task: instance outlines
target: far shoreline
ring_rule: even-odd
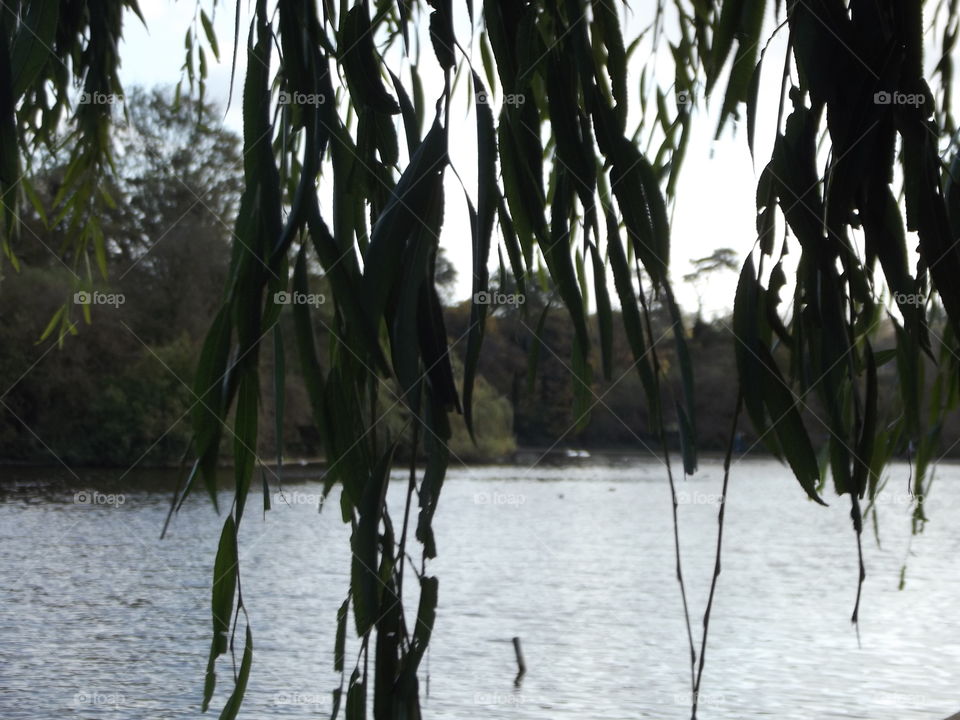
[[[501,458],[488,458],[460,463],[452,458],[448,471],[469,468],[527,466],[534,462],[555,467],[576,467],[648,460],[652,463],[663,464],[662,452],[654,448],[643,450],[611,448],[597,449],[524,446]],[[158,464],[140,463],[134,469],[124,464],[68,464],[60,462],[21,460],[0,458],[0,469],[53,470],[70,474],[71,470],[88,472],[101,471],[188,472],[192,464]],[[282,459],[283,475],[313,474],[326,468],[327,462],[323,456],[301,456]],[[757,448],[747,453],[733,455],[735,463],[776,460],[775,456],[764,449]],[[709,450],[698,453],[699,461],[723,462],[726,453],[719,450]],[[935,464],[960,465],[960,453],[940,458]],[[274,458],[257,466],[275,473],[280,467]],[[682,460],[679,451],[671,450],[671,461],[678,463],[677,473],[682,475]],[[234,466],[226,457],[218,466],[219,471],[228,471]],[[393,469],[409,469],[409,461],[404,460],[393,463]],[[906,456],[890,459],[891,464],[908,465]],[[418,461],[417,468],[423,470],[423,463]]]

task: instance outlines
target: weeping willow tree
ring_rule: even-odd
[[[694,385],[681,317],[670,283],[670,215],[697,106],[719,107],[719,133],[744,117],[751,154],[761,98],[778,106],[772,152],[758,175],[755,237],[741,239],[746,256],[735,296],[733,321],[740,389],[731,429],[731,446],[742,410],[769,450],[788,464],[806,496],[821,503],[827,477],[849,504],[857,545],[888,460],[904,451],[913,454],[914,530],[920,530],[943,417],[956,404],[960,310],[960,171],[951,106],[957,1],[847,0],[662,0],[652,9],[608,0],[358,1],[256,0],[248,27],[236,3],[235,53],[245,28],[246,72],[242,80],[245,188],[235,229],[229,279],[194,379],[195,462],[175,503],[201,484],[216,506],[221,444],[233,445],[233,491],[214,564],[211,647],[202,708],[210,705],[224,654],[233,656],[233,686],[220,717],[237,716],[254,660],[252,634],[241,591],[238,538],[252,485],[267,481],[257,447],[260,398],[273,391],[281,409],[285,376],[279,318],[288,292],[308,294],[308,269],[320,266],[330,283],[334,312],[326,361],[320,361],[308,305],[292,304],[298,354],[327,461],[325,491],[338,487],[343,521],[351,526],[352,577],[337,617],[334,714],[352,717],[420,718],[418,671],[434,626],[439,584],[428,563],[438,552],[432,529],[448,463],[451,413],[462,413],[472,433],[473,393],[488,306],[473,303],[461,387],[455,385],[435,277],[439,237],[449,213],[445,177],[462,183],[472,237],[474,294],[488,292],[493,248],[521,291],[549,277],[574,329],[575,417],[587,422],[594,366],[609,379],[616,303],[674,492],[666,418],[680,427],[683,474],[697,470]],[[135,2],[9,2],[0,11],[0,218],[4,253],[15,270],[26,206],[71,229],[73,257],[90,278],[106,271],[106,242],[96,220],[98,206],[113,203],[100,181],[111,165],[110,114],[97,99],[121,96],[117,53],[124,17],[140,13]],[[46,214],[28,181],[33,153],[60,137],[68,127],[71,159],[52,213]],[[203,4],[187,33],[184,69],[191,90],[203,94],[208,53],[219,57],[212,2]],[[720,570],[723,511],[721,503],[716,564],[699,649],[695,648],[681,569],[673,494],[674,542],[689,649],[693,718],[703,670],[710,612]],[[399,442],[423,446],[425,465],[411,464],[404,506],[391,513],[385,493]],[[681,394],[673,398],[651,320],[654,304],[669,313]],[[412,432],[388,444],[375,432],[383,402],[406,406]],[[889,362],[902,392],[890,415],[879,410],[877,374]],[[476,167],[454,167],[448,149],[468,133],[476,139]],[[273,387],[260,387],[260,356],[265,343],[274,347]],[[61,338],[76,328],[67,304],[47,328]],[[884,320],[895,327],[895,345],[875,349],[877,326]],[[599,348],[592,348],[587,318],[591,294],[598,318]],[[762,98],[763,77],[779,78],[779,98]],[[351,632],[360,642],[355,664],[343,656]],[[821,457],[814,448],[813,430],[829,437]],[[853,621],[864,575],[862,552]],[[822,413],[801,413],[815,400]]]

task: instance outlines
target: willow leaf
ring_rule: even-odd
[[[433,518],[437,508],[439,498],[446,476],[450,453],[448,442],[451,436],[451,427],[445,410],[431,397],[425,406],[424,421],[428,431],[424,438],[424,447],[427,453],[427,462],[420,488],[418,521],[416,531],[416,537],[423,545],[424,558],[436,558],[437,550],[432,525]]]
[[[216,470],[219,458],[219,446],[222,424],[226,410],[226,385],[227,365],[230,348],[231,331],[230,306],[224,306],[218,312],[205,339],[195,374],[193,395],[200,401],[195,405],[193,422],[195,448],[198,455],[200,471],[214,507],[217,508],[216,482]]]
[[[259,401],[259,375],[255,366],[245,365],[239,380],[239,389],[234,426],[234,446],[236,513],[237,523],[241,519],[251,482],[256,459]]]
[[[366,720],[366,680],[364,676],[361,680],[360,670],[356,667],[351,676],[348,687],[346,703],[346,720]]]
[[[650,427],[652,432],[657,432],[659,427],[660,407],[659,385],[651,367],[644,338],[642,323],[627,257],[620,239],[618,226],[615,218],[608,209],[606,221],[608,237],[607,245],[617,293],[620,301],[622,318],[624,328],[647,399]]]
[[[278,323],[273,329],[274,346],[274,400],[275,432],[277,452],[277,469],[278,475],[282,472],[284,427],[286,374],[285,363],[285,357],[281,327]]]
[[[767,444],[778,456],[786,459],[800,485],[810,498],[820,504],[826,504],[817,493],[820,471],[816,455],[791,391],[782,376],[768,347],[762,340],[756,319],[762,316],[759,309],[761,290],[754,267],[752,257],[747,255],[738,285],[734,309],[734,331],[736,338],[736,354],[744,401],[757,433],[767,439],[769,429],[777,442]]]
[[[364,259],[363,288],[364,304],[367,308],[369,317],[375,319],[383,316],[389,294],[399,276],[402,265],[401,259],[409,237],[423,229],[423,218],[429,216],[429,209],[437,184],[430,181],[441,173],[447,162],[447,132],[437,120],[423,141],[398,182],[388,203],[374,225],[368,250]]]
[[[612,378],[613,354],[613,321],[612,308],[606,281],[606,268],[602,261],[597,246],[591,243],[590,248],[594,282],[594,290],[597,306],[597,318],[601,343],[602,364],[604,379],[608,381]]]
[[[455,66],[455,57],[454,50],[456,42],[453,29],[452,0],[430,0],[435,9],[430,16],[429,26],[431,41],[439,64],[447,72]]]
[[[339,36],[340,60],[353,99],[375,111],[388,114],[400,113],[399,105],[388,92],[383,84],[380,72],[380,63],[377,57],[373,41],[374,32],[371,26],[366,3],[358,3],[342,17]]]
[[[220,715],[218,720],[235,720],[239,712],[246,691],[252,663],[253,648],[252,633],[249,625],[246,626],[245,645],[235,686]]]
[[[214,566],[211,602],[213,629],[213,637],[206,675],[202,711],[206,711],[213,694],[215,683],[215,662],[217,657],[227,651],[229,633],[237,582],[238,555],[237,548],[236,526],[232,514],[226,520],[222,530]]]
[[[61,2],[37,2],[25,4],[25,11],[10,48],[10,71],[12,79],[11,93],[14,100],[18,100],[35,82],[44,66],[52,60],[51,49],[56,43],[56,33]],[[4,11],[10,11],[5,5]]]
[[[633,143],[621,138],[613,164],[611,175],[611,187],[616,197],[633,248],[657,288],[666,281],[666,269],[669,258],[669,239],[666,233],[666,212],[652,168]]]
[[[337,629],[335,639],[334,662],[334,669],[338,672],[343,672],[344,668],[344,659],[346,648],[346,632],[349,613],[349,607],[350,597],[349,593],[337,612]]]
[[[853,480],[854,491],[862,498],[873,481],[869,476],[874,456],[874,449],[877,438],[878,414],[877,369],[873,351],[869,339],[864,338],[864,360],[866,367],[865,405],[863,421],[860,430],[860,436],[857,444]]]
[[[214,54],[215,58],[219,61],[220,57],[219,52],[219,48],[216,35],[211,21],[205,10],[201,9],[201,23],[207,40],[210,47]]]
[[[670,285],[666,283],[665,292],[672,325],[672,331],[675,341],[676,352],[680,370],[685,406],[678,413],[681,430],[685,474],[693,475],[697,469],[696,436],[696,408],[693,369],[686,337],[682,316]]]

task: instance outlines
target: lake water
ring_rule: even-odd
[[[440,578],[440,604],[429,657],[422,666],[425,718],[634,719],[689,718],[689,665],[678,585],[675,581],[669,494],[663,467],[657,461],[621,460],[554,468],[497,467],[450,471],[435,522],[439,556],[428,568]],[[910,543],[905,466],[893,466],[880,510],[882,548],[865,536],[867,576],[861,610],[860,645],[850,621],[858,565],[847,500],[828,495],[829,509],[810,504],[787,472],[775,462],[749,460],[736,465],[731,479],[723,567],[711,628],[699,715],[700,719],[787,718],[939,719],[960,710],[960,623],[956,610],[960,587],[960,467],[940,465],[929,501],[930,525]],[[57,471],[2,471],[0,498],[0,718],[197,718],[209,641],[209,583],[221,520],[200,493],[188,501],[163,541],[158,539],[170,497],[164,479],[148,473],[111,485],[111,473],[85,473],[65,484]],[[331,692],[340,683],[332,665],[336,614],[349,582],[348,532],[334,504],[317,513],[318,482],[286,485],[288,503],[276,502],[264,521],[252,495],[241,532],[241,581],[254,635],[254,664],[242,718],[317,717],[329,713]],[[705,460],[698,475],[679,484],[684,567],[697,637],[712,570],[721,466]],[[519,689],[511,637],[520,636],[528,670]],[[395,518],[401,514],[405,482],[399,472],[388,496]],[[219,663],[218,711],[230,676],[229,664]],[[898,591],[899,570],[909,551],[906,588]],[[357,642],[348,645],[348,673],[356,657]]]

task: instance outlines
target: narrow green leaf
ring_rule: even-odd
[[[38,344],[46,340],[52,333],[55,327],[56,327],[60,324],[64,317],[67,309],[66,306],[62,306],[53,314],[37,342]]]
[[[277,455],[277,474],[282,478],[284,428],[286,378],[285,377],[285,355],[281,325],[278,322],[274,327],[273,333],[274,345],[274,398],[275,432]]]
[[[295,334],[301,373],[313,414],[313,418],[327,452],[331,452],[323,400],[324,395],[325,379],[317,357],[309,305],[298,303],[292,306]],[[302,245],[298,254],[294,270],[294,291],[304,295],[310,292],[308,282],[306,260],[306,246]]]
[[[726,0],[720,7],[719,19],[713,35],[710,59],[707,75],[707,93],[710,93],[722,70],[730,51],[740,23],[740,19],[746,0]]]
[[[430,35],[435,54],[440,65],[446,72],[455,66],[455,55],[454,51],[456,42],[453,29],[452,0],[431,0],[431,4],[435,8],[430,17],[429,23]]]
[[[761,54],[761,58],[753,70],[746,99],[747,107],[747,133],[748,145],[752,158],[754,155],[754,142],[756,126],[756,115],[759,92],[760,82],[762,74],[763,58]]]
[[[776,442],[767,444],[778,456],[786,459],[800,485],[809,497],[820,504],[826,504],[817,493],[820,471],[817,458],[797,407],[797,403],[779,371],[767,345],[762,341],[757,319],[762,317],[759,307],[761,290],[753,264],[752,255],[747,255],[738,285],[734,308],[734,329],[738,370],[744,401],[757,434],[769,439],[767,420],[769,415],[771,430]]]
[[[500,196],[498,210],[498,216],[504,245],[506,249],[512,273],[519,293],[525,294],[527,270],[524,260],[522,249],[519,242],[519,238],[514,225],[506,207],[506,202]],[[501,286],[504,280],[501,279]]]
[[[495,91],[496,87],[496,72],[492,52],[487,34],[483,33],[480,38],[481,57],[485,75],[490,86],[491,93]]]
[[[366,314],[362,299],[361,276],[353,248],[341,249],[327,227],[320,213],[316,193],[311,193],[307,216],[310,239],[331,285],[333,297],[339,299],[338,308],[344,315],[347,326],[353,329],[348,336],[351,340],[350,350],[366,360],[368,364],[384,372],[388,372],[386,361],[380,348],[377,328],[373,316]]]
[[[605,0],[593,0],[593,9],[595,21],[607,52],[606,67],[611,79],[612,93],[617,105],[617,112],[625,122],[627,112],[627,89],[628,81],[627,58],[616,5]]]
[[[91,218],[88,222],[88,228],[93,246],[96,261],[98,269],[105,280],[108,278],[109,274],[107,263],[106,243],[102,229],[95,218]]]
[[[595,244],[590,243],[591,259],[594,281],[594,292],[596,297],[597,311],[597,318],[601,342],[602,364],[604,379],[608,381],[612,378],[613,354],[612,346],[613,342],[613,321],[612,308],[606,281],[606,268],[602,261],[598,250]]]
[[[370,630],[381,616],[381,594],[382,584],[377,572],[377,558],[378,530],[395,446],[395,442],[379,459],[376,468],[369,467],[362,478],[364,482],[357,508],[360,520],[355,523],[351,537],[352,562],[351,567],[351,597],[353,601],[357,634],[362,637]]]
[[[380,70],[380,63],[377,57],[373,41],[374,32],[371,26],[366,3],[358,3],[342,17],[339,38],[340,61],[353,99],[379,112],[390,114],[400,113],[399,105],[387,91],[382,81]]]
[[[20,179],[20,183],[28,200],[40,219],[42,223],[46,226],[48,222],[46,210],[42,201],[36,191],[31,181],[26,175]]]
[[[431,559],[436,557],[437,551],[432,526],[433,518],[446,475],[450,453],[448,442],[452,433],[445,409],[431,397],[431,402],[426,403],[424,417],[428,432],[424,437],[424,447],[427,453],[427,462],[421,483],[419,502],[420,509],[416,531],[416,537],[424,546],[423,551],[424,557]]]
[[[733,332],[735,336],[735,350],[739,379],[745,407],[758,436],[771,440],[776,439],[768,433],[768,425],[761,384],[755,381],[762,372],[759,366],[759,360],[755,352],[755,346],[759,344],[756,321],[759,316],[758,297],[759,291],[752,256],[748,255],[741,272],[735,295],[733,317]],[[779,449],[775,443],[767,445],[780,458]]]
[[[398,100],[402,115],[408,151],[408,156],[412,158],[420,144],[420,123],[417,117],[415,108],[399,77],[390,71],[392,81]],[[405,4],[405,0],[400,0],[401,7]]]
[[[335,688],[332,692],[331,711],[329,720],[337,720],[338,717],[343,695],[342,680],[341,682],[341,687]]]
[[[201,7],[201,23],[208,43],[216,58],[219,62],[220,57],[219,52],[219,48],[215,32],[211,21],[206,12]]]
[[[206,675],[202,712],[206,711],[213,694],[215,683],[215,662],[217,657],[228,650],[228,638],[233,610],[233,604],[237,581],[238,561],[236,534],[236,527],[232,514],[225,520],[214,565],[211,602],[213,629],[213,637]]]
[[[697,468],[697,458],[695,389],[692,362],[686,340],[686,335],[680,309],[676,301],[670,283],[665,283],[665,293],[672,324],[672,331],[675,341],[676,352],[680,370],[685,406],[685,410],[677,415],[680,421],[685,473],[689,475],[694,474]]]
[[[261,473],[262,489],[264,514],[271,509],[270,489],[265,470],[261,469]]]
[[[334,663],[334,669],[338,672],[343,672],[344,668],[344,660],[346,644],[346,632],[349,613],[349,607],[350,597],[349,593],[337,612],[337,628],[335,640]]]
[[[572,350],[572,369],[574,374],[573,395],[573,415],[576,423],[575,428],[579,431],[585,428],[589,423],[592,404],[591,400],[594,396],[592,390],[592,370],[587,358],[587,354],[581,346],[579,340],[575,335]]]
[[[251,628],[247,624],[245,643],[239,671],[234,689],[227,701],[218,720],[235,720],[239,712],[247,687],[252,661],[253,648]]]
[[[259,397],[259,376],[256,365],[249,364],[244,366],[239,379],[239,391],[234,424],[234,446],[236,519],[238,523],[242,517],[252,478],[255,463],[258,431]]]
[[[417,390],[422,372],[419,358],[423,358],[424,368],[432,372],[431,364],[439,357],[446,357],[441,345],[445,348],[446,337],[438,337],[432,332],[433,316],[429,294],[433,284],[430,272],[431,257],[436,251],[442,220],[443,204],[443,185],[441,176],[433,175],[424,182],[429,192],[419,223],[412,228],[400,267],[392,268],[391,284],[396,284],[396,294],[390,318],[391,355],[396,375],[400,384],[405,402],[414,413],[418,411],[420,394]],[[429,346],[436,349],[430,358],[423,353]],[[417,338],[419,342],[411,342],[411,338]]]
[[[382,163],[388,166],[396,166],[399,161],[399,152],[398,139],[395,125],[393,120],[393,116],[381,113],[374,113],[377,145]]]
[[[678,421],[680,442],[685,474],[690,475],[696,472],[697,466],[697,460],[696,439],[693,427],[691,421],[683,407],[678,401],[675,406]]]
[[[648,407],[648,416],[652,433],[659,429],[660,406],[659,385],[648,358],[637,297],[634,290],[629,264],[620,239],[617,221],[608,208],[606,220],[608,237],[607,246],[616,288],[620,302],[624,328],[647,399]]]
[[[346,705],[346,720],[366,720],[366,680],[361,678],[359,669],[355,668],[351,676],[348,687]]]
[[[226,407],[227,387],[226,379],[232,327],[231,320],[231,308],[226,304],[216,315],[205,340],[195,374],[193,395],[200,400],[194,408],[193,429],[200,470],[205,486],[213,504],[217,509],[217,496],[216,473],[219,457],[219,446]]]
[[[435,279],[432,275],[421,285],[417,304],[418,310],[417,334],[421,354],[428,381],[428,389],[439,405],[447,411],[462,412],[459,395],[456,388],[450,357],[447,334],[444,321],[442,304],[435,283]]]
[[[878,401],[877,368],[871,344],[868,339],[864,337],[864,359],[866,366],[865,408],[857,447],[853,478],[854,491],[862,498],[868,487],[874,481],[869,475],[875,453],[874,449],[877,436],[878,414]]]
[[[386,309],[387,299],[402,266],[401,257],[410,235],[423,229],[423,218],[428,217],[438,184],[429,180],[438,178],[447,162],[447,133],[438,120],[423,141],[401,177],[388,203],[374,225],[369,246],[364,258],[363,289],[364,304],[368,309],[367,315],[374,320],[380,318]]]
[[[421,581],[421,589],[420,598],[413,638],[413,645],[410,652],[412,668],[416,668],[429,643],[435,621],[438,596],[438,579],[434,577],[424,577]]]
[[[922,395],[920,380],[921,375],[919,349],[916,343],[912,342],[905,330],[900,324],[894,321],[896,340],[897,377],[900,394],[904,409],[905,431],[909,439],[916,440],[920,434],[920,399]]]
[[[28,88],[33,86],[43,68],[47,63],[56,61],[51,49],[56,43],[56,33],[61,2],[36,2],[26,4],[22,22],[14,35],[10,50],[10,69],[12,80],[12,97],[15,102],[21,98]]]
[[[742,0],[742,9],[737,33],[738,47],[727,83],[717,135],[719,135],[727,118],[736,112],[737,106],[748,99],[756,68],[763,20],[766,7],[766,0]]]
[[[543,342],[543,332],[549,310],[552,308],[548,301],[543,308],[535,328],[533,341],[531,343],[528,355],[527,380],[526,386],[528,395],[533,393],[538,375],[538,368],[541,349]]]
[[[665,205],[652,168],[634,144],[621,138],[616,155],[612,158],[611,187],[616,197],[627,230],[631,246],[643,264],[644,268],[657,288],[666,281],[666,272],[669,259],[669,237]]]
[[[764,370],[762,377],[762,391],[777,437],[786,459],[803,489],[811,499],[822,505],[827,505],[818,495],[816,489],[820,474],[815,452],[803,423],[794,398],[776,367],[774,359],[765,346],[759,344],[758,348],[761,359],[761,366]]]

